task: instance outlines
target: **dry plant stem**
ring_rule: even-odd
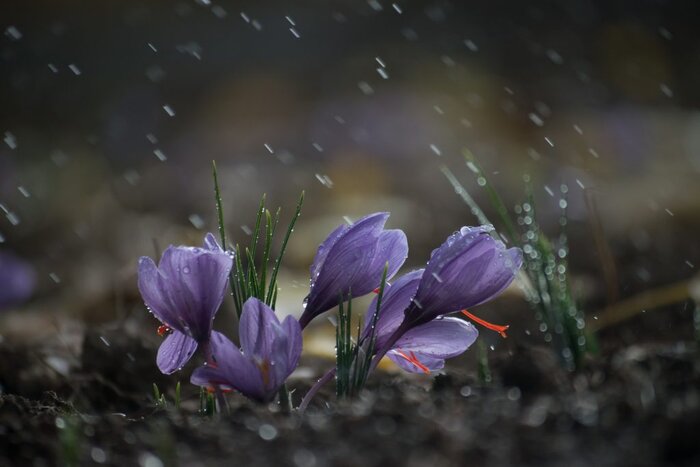
[[[596,331],[621,322],[634,316],[642,311],[662,306],[680,302],[690,298],[690,286],[692,281],[689,280],[643,292],[628,299],[624,300],[606,308],[597,314],[597,319],[588,321],[591,331]]]
[[[332,368],[328,371],[311,387],[302,400],[298,408],[299,413],[303,413],[304,412],[313,398],[320,389],[322,387],[335,377],[336,372],[336,368]]]

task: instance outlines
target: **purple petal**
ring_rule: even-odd
[[[442,369],[445,364],[445,359],[433,358],[423,355],[416,354],[412,355],[404,353],[402,355],[400,350],[393,350],[387,353],[387,357],[404,370],[413,373],[426,373],[426,369],[430,371],[434,371]],[[415,358],[419,364],[417,364],[404,357],[404,354],[410,358]]]
[[[408,256],[408,240],[403,230],[395,229],[393,230],[386,230],[379,235],[379,241],[372,264],[371,269],[380,271],[380,278],[384,270],[384,266],[389,262],[389,267],[386,274],[387,280],[392,278],[399,270]]]
[[[164,306],[173,307],[167,312],[171,315],[175,314],[187,334],[199,341],[203,340],[208,338],[214,316],[221,304],[225,295],[229,273],[232,267],[232,259],[228,254],[194,247],[174,247],[170,246],[164,253],[158,268],[161,292],[166,298]]]
[[[424,372],[425,368],[432,371],[443,368],[445,359],[452,358],[466,351],[475,341],[478,336],[478,332],[474,326],[463,320],[456,318],[439,318],[411,329],[404,334],[397,342],[392,350],[387,354],[390,359],[407,371],[418,373]],[[410,359],[420,362],[420,366],[414,363]]]
[[[224,251],[218,242],[215,236],[211,233],[207,233],[204,238],[203,247],[209,251],[218,252],[222,252]]]
[[[255,297],[251,297],[244,304],[240,320],[239,331],[240,340],[242,352],[249,358],[256,357],[262,359],[269,359],[272,353],[273,341],[284,333],[274,311],[261,301]]]
[[[402,276],[394,282],[386,287],[383,295],[381,308],[376,327],[375,334],[377,338],[377,348],[381,348],[385,342],[398,327],[405,317],[404,312],[408,307],[415,294],[424,271],[422,268],[408,273]],[[369,306],[364,318],[365,327],[363,334],[367,337],[373,315],[376,311],[377,301],[378,297],[375,297]]]
[[[296,369],[302,352],[303,339],[302,338],[301,328],[297,320],[289,314],[282,322],[282,326],[287,337],[287,348],[285,349],[286,357],[286,362],[288,369],[288,373],[284,379]]]
[[[348,230],[349,226],[346,224],[341,224],[332,232],[328,236],[319,246],[310,269],[310,275],[312,283],[314,283],[327,256],[333,246],[342,235]]]
[[[476,340],[478,336],[478,331],[472,324],[459,318],[445,317],[434,320],[411,329],[404,334],[395,344],[394,348],[442,359],[451,358],[461,354],[469,348]]]
[[[198,345],[196,341],[183,333],[174,331],[164,339],[159,348],[157,355],[157,365],[161,372],[165,374],[171,374],[181,369],[190,359],[196,350]]]
[[[417,324],[428,322],[437,316],[464,309],[473,307],[490,300],[502,292],[514,279],[522,262],[519,250],[515,248],[506,250],[502,243],[493,239],[486,228],[464,229],[453,235],[434,252],[427,266],[413,303],[407,312],[412,323]]]
[[[191,382],[196,385],[203,386],[222,385],[236,390],[250,398],[261,401],[266,400],[269,395],[265,388],[260,370],[254,362],[244,356],[238,348],[229,340],[222,336],[217,336],[218,343],[216,349],[217,367],[205,366],[197,368],[191,376]]]
[[[407,247],[405,236],[397,231],[381,232],[388,217],[388,213],[375,213],[359,220],[345,229],[336,229],[318,251],[323,251],[314,262],[312,269],[312,285],[300,323],[304,328],[313,317],[337,305],[340,295],[357,297],[367,294],[379,286],[384,265],[388,260],[391,274],[396,272],[405,258]]]
[[[172,305],[163,284],[163,279],[160,274],[157,267],[151,258],[147,257],[140,257],[138,265],[138,287],[142,297],[149,310],[162,322],[166,324],[170,327],[181,332],[185,331],[178,316],[176,307]]]

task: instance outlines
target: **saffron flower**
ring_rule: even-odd
[[[495,298],[513,281],[522,263],[522,254],[518,248],[506,249],[504,245],[490,236],[491,227],[482,226],[477,228],[464,227],[450,237],[432,253],[426,268],[406,274],[389,287],[385,294],[375,329],[377,355],[381,358],[385,354],[405,370],[426,372],[444,367],[444,360],[461,354],[476,340],[478,333],[473,325],[460,319],[443,316],[451,313],[461,311],[477,322],[503,334],[507,327],[496,326],[477,318],[466,310]],[[376,299],[368,309],[365,321],[370,323],[376,308]],[[370,334],[369,324],[365,328],[365,336]]]
[[[27,262],[8,252],[4,252],[0,251],[0,310],[2,310],[21,303],[29,299],[35,287],[36,277],[34,270]]]
[[[145,303],[154,316],[164,324],[158,329],[161,335],[172,330],[160,346],[157,357],[157,365],[163,374],[170,374],[182,368],[189,360],[199,346],[203,348],[206,360],[211,361],[212,348],[220,339],[211,340],[213,319],[225,296],[228,278],[233,265],[233,258],[220,247],[213,235],[210,233],[205,236],[203,247],[169,246],[165,251],[157,267],[150,257],[141,257],[138,266],[138,286]]]
[[[390,214],[381,212],[363,217],[351,225],[341,225],[333,231],[319,247],[310,270],[311,274],[310,292],[305,301],[305,308],[299,322],[304,329],[314,317],[338,305],[341,300],[362,296],[371,292],[380,285],[385,265],[388,264],[387,279],[394,276],[407,257],[408,246],[406,237],[402,230],[384,230],[384,225]]]
[[[280,323],[274,311],[257,298],[251,297],[244,303],[240,321],[239,337],[241,345],[240,349],[225,337],[216,347],[215,364],[208,364],[195,370],[190,378],[193,384],[205,387],[217,386],[238,391],[247,397],[260,402],[271,401],[297,365],[302,351],[302,341],[300,325],[294,317],[288,316]]]
[[[452,235],[439,247],[433,251],[418,286],[416,293],[405,313],[406,317],[403,325],[411,327],[428,322],[441,315],[477,306],[491,300],[500,294],[513,280],[522,264],[522,251],[518,248],[506,249],[503,243],[493,238],[489,233],[494,230],[490,225],[477,227],[463,227]]]
[[[458,318],[444,317],[413,327],[401,335],[391,346],[386,353],[387,357],[404,370],[416,373],[426,373],[444,368],[445,359],[456,357],[468,349],[477,339],[478,331],[471,323]],[[425,270],[421,269],[404,275],[391,285],[387,285],[382,301],[381,309],[375,328],[376,343],[375,348],[382,349],[404,320],[404,311],[409,307],[421,281]],[[376,297],[368,308],[365,318],[364,338],[369,337],[372,317],[376,310]]]

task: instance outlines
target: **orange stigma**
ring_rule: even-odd
[[[408,356],[400,350],[395,350],[399,355],[414,365],[425,373],[430,375],[430,369],[420,362],[416,356],[414,352],[410,352]]]
[[[160,337],[162,337],[169,333],[172,329],[168,326],[164,324],[162,324],[157,328],[157,332]]]
[[[375,288],[373,291],[373,293],[378,294],[380,290],[380,288]]]
[[[509,328],[509,325],[499,325],[493,324],[482,319],[476,316],[465,309],[461,311],[466,317],[475,322],[486,328],[499,333],[505,339],[507,336],[505,331]]]

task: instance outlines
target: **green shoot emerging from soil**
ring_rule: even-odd
[[[243,248],[238,244],[234,246],[227,243],[223,211],[223,207],[215,161],[212,167],[219,232],[223,248],[234,252],[234,266],[229,279],[233,299],[237,314],[240,318],[243,305],[248,298],[255,297],[274,309],[277,298],[277,278],[282,260],[295,225],[300,215],[304,199],[304,191],[300,195],[295,212],[285,232],[277,257],[272,262],[271,249],[275,233],[280,220],[281,208],[276,209],[274,217],[265,205],[265,196],[262,197],[257,213],[256,221],[251,240],[250,245]],[[256,257],[260,245],[262,249],[260,262],[256,267]]]
[[[572,295],[568,273],[568,259],[569,249],[565,230],[567,223],[567,185],[560,186],[559,207],[561,211],[559,222],[561,231],[556,239],[546,237],[537,220],[536,209],[529,176],[524,177],[526,185],[526,200],[514,208],[515,221],[496,190],[488,180],[472,154],[466,149],[463,154],[468,168],[477,176],[477,184],[484,189],[503,227],[502,240],[523,249],[524,267],[519,275],[522,287],[540,325],[545,341],[552,344],[556,349],[563,366],[570,371],[580,367],[583,356],[592,349],[592,338],[586,333],[584,317]],[[491,223],[482,209],[450,170],[444,165],[441,170],[458,194],[481,223],[487,224]]]
[[[352,397],[364,387],[371,368],[372,359],[376,351],[376,329],[387,279],[388,264],[386,264],[383,273],[377,297],[376,305],[366,332],[364,331],[362,320],[358,323],[356,340],[353,341],[351,324],[352,320],[352,297],[348,295],[346,308],[341,296],[338,312],[338,317],[336,329],[336,393],[339,398]]]

